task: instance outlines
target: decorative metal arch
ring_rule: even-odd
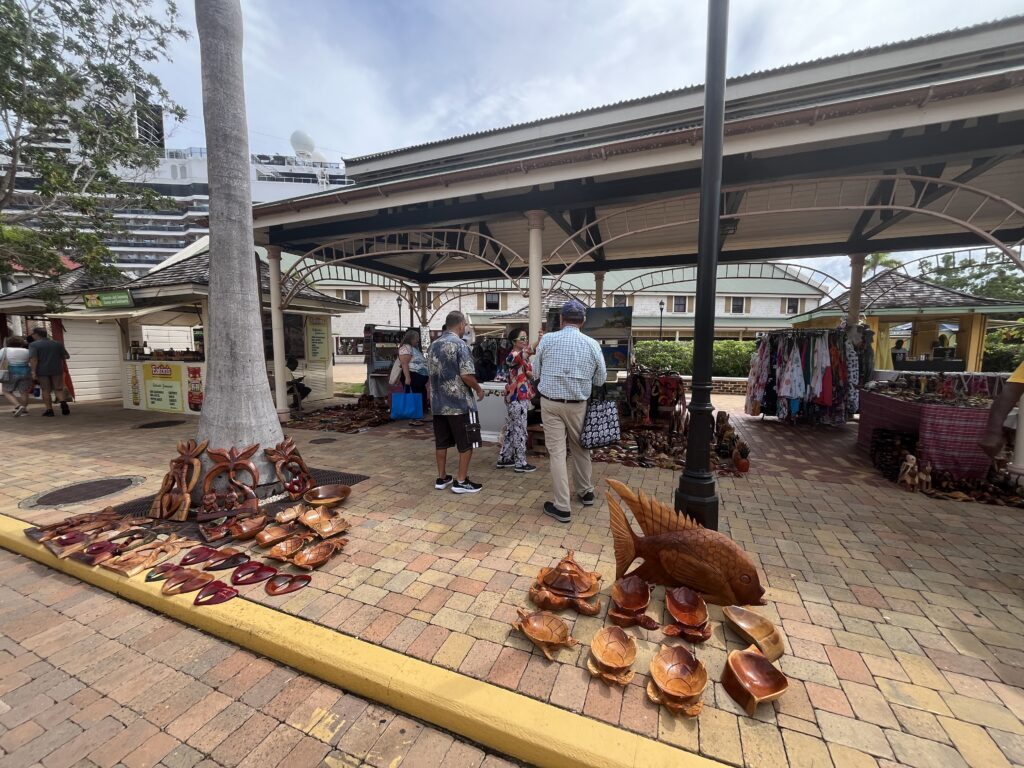
[[[848,287],[838,279],[824,272],[808,266],[781,262],[754,262],[744,263],[723,264],[719,266],[719,278],[784,279],[779,275],[780,271],[828,295],[840,288],[844,289]],[[637,276],[608,291],[614,294],[624,293],[631,295],[665,285],[695,282],[697,275],[696,265],[655,270]]]
[[[302,270],[302,282],[296,281],[291,270],[281,279],[284,286],[282,303],[283,309],[287,307],[303,286],[315,286],[327,281],[338,281],[357,284],[386,290],[406,299],[415,286],[392,276],[363,267],[355,267],[332,262],[318,262]]]
[[[432,320],[446,304],[464,296],[490,291],[514,290],[524,297],[528,295],[528,291],[524,291],[511,281],[505,279],[497,278],[495,279],[478,279],[451,286],[433,297],[431,303],[437,305],[428,316],[428,320]],[[560,290],[587,304],[592,298],[592,293],[567,281],[562,281]],[[554,278],[546,277],[542,280],[549,286]],[[547,287],[545,293],[550,292],[551,288]]]
[[[1014,219],[1024,223],[1024,207],[1002,197],[960,182],[910,174],[873,174],[861,176],[837,177],[776,184],[769,183],[722,189],[726,193],[745,193],[736,211],[723,212],[720,221],[732,222],[738,219],[784,214],[829,211],[877,211],[883,214],[922,215],[942,220],[967,230],[1004,254],[1024,270],[1024,263],[1011,247],[998,239],[994,234]],[[609,214],[592,221],[568,237],[553,250],[545,262],[554,275],[556,264],[560,266],[556,282],[576,264],[599,249],[635,235],[698,225],[699,197],[692,196],[683,201],[683,215],[670,211],[668,201],[642,204]],[[954,200],[965,197],[977,203],[970,214],[963,220],[947,213]],[[996,225],[987,229],[975,223],[986,208],[996,208],[1002,217]],[[927,207],[943,196],[947,198],[941,209]],[[601,243],[581,250],[580,243]]]
[[[518,272],[527,267],[527,261],[511,248],[490,236],[466,229],[451,228],[423,229],[393,231],[371,235],[350,237],[324,244],[307,252],[285,275],[286,294],[281,301],[286,308],[302,285],[309,284],[311,275],[315,274],[323,265],[338,265],[366,258],[415,254],[427,259],[434,255],[438,259],[429,266],[433,269],[451,258],[470,258],[482,261],[502,274],[519,288]]]

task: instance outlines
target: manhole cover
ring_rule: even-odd
[[[112,495],[143,482],[145,478],[138,476],[122,476],[71,484],[26,500],[18,506],[24,507],[53,507],[89,501]]]
[[[167,420],[163,421],[159,421],[146,423],[137,426],[136,429],[153,429],[166,428],[181,425],[187,422],[184,420]]]
[[[337,442],[337,438],[324,437],[326,438],[318,438],[310,440],[310,444],[323,444]]]

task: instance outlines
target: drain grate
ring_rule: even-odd
[[[310,440],[310,444],[325,444],[330,443],[337,442],[337,438],[323,437],[325,438],[318,438]]]
[[[166,420],[164,421],[158,421],[141,424],[135,427],[137,429],[157,429],[178,426],[187,423],[185,420]]]
[[[138,476],[123,476],[70,484],[25,501],[19,506],[26,507],[48,507],[59,506],[90,501],[118,493],[128,488],[141,483],[145,479]]]

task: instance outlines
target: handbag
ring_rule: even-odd
[[[581,446],[586,449],[592,449],[606,446],[619,442],[621,436],[618,410],[616,402],[606,400],[606,390],[603,386],[588,402],[579,440]]]
[[[411,393],[411,388],[407,386],[405,392],[396,392],[392,394],[391,407],[391,420],[414,419],[421,419],[423,416],[423,406],[421,393]]]
[[[470,420],[466,425],[467,438],[471,448],[478,448],[482,446],[482,439],[481,426],[479,422],[478,412],[475,410],[470,410],[468,414]]]
[[[403,374],[400,360],[396,355],[396,358],[391,369],[389,376],[389,384],[393,385],[397,383]]]
[[[0,351],[0,382],[7,382],[9,379],[9,364],[6,347]]]

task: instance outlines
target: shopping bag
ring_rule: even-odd
[[[420,393],[412,393],[408,386],[405,392],[394,392],[391,397],[391,420],[416,419],[421,419],[423,416],[422,397]]]
[[[605,391],[603,387],[599,394],[589,400],[580,436],[580,444],[583,448],[590,449],[602,447],[619,442],[621,434],[617,403],[606,399]]]

